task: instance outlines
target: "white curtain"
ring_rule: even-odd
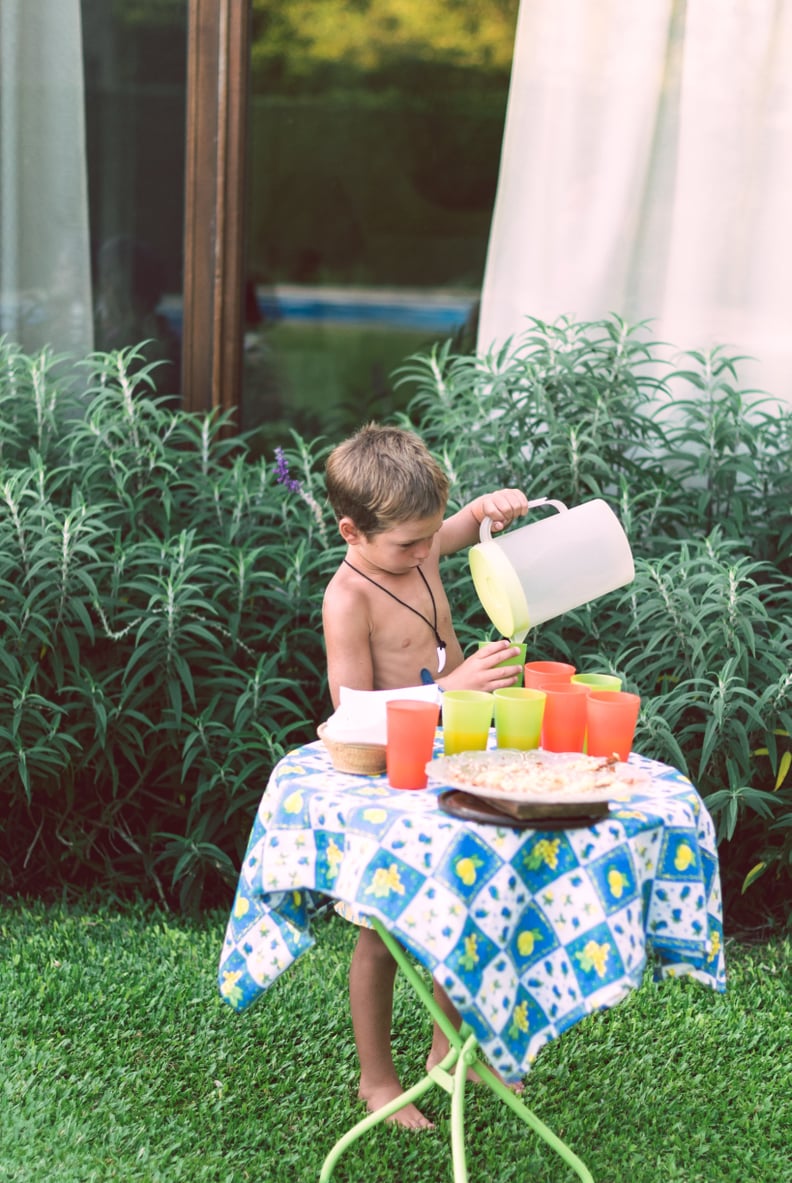
[[[599,319],[614,311],[631,322],[650,318],[655,335],[683,349],[722,345],[756,359],[740,366],[742,380],[792,402],[792,0],[521,0],[499,180],[481,302],[478,345],[480,353],[529,327],[525,317]]]
[[[80,0],[0,0],[0,332],[32,353],[49,344],[56,353],[86,354],[93,346]]]

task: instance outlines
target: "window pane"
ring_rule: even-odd
[[[243,409],[245,426],[261,428],[262,442],[288,438],[289,425],[304,434],[341,433],[369,417],[380,417],[405,404],[410,390],[395,390],[391,371],[412,352],[453,336],[460,346],[472,347],[498,170],[518,0],[400,0],[253,0],[249,150],[248,321]]]
[[[78,8],[52,0],[31,4],[25,0],[4,0],[0,5],[0,336],[31,355],[46,347],[56,354],[86,354],[92,345],[91,285],[88,264],[88,226],[85,177],[84,102],[80,18]]]
[[[109,350],[149,342],[143,350],[145,361],[160,361],[153,375],[159,394],[176,394],[180,388],[180,316],[182,280],[187,20],[187,0],[82,0],[91,245],[93,269],[96,349]]]

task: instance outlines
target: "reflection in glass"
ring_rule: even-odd
[[[85,105],[96,348],[106,351],[141,345],[138,367],[157,361],[152,376],[157,394],[175,395],[180,391],[181,315],[186,94],[186,57],[188,0],[158,0],[158,4],[140,4],[139,0],[81,0],[86,101]]]
[[[180,388],[180,340],[167,319],[158,309],[164,294],[164,267],[161,260],[147,243],[122,235],[108,239],[101,247],[98,256],[95,309],[95,344],[97,349],[107,352],[139,344],[139,357],[131,372],[157,362],[152,378],[160,393],[177,393]]]
[[[391,5],[341,3],[336,0],[253,0],[249,161],[248,275],[263,318],[249,331],[243,407],[245,426],[260,428],[263,448],[288,440],[289,426],[306,435],[344,433],[365,419],[384,416],[404,406],[411,391],[395,388],[391,371],[411,353],[453,336],[462,347],[472,347],[496,184],[518,0],[465,0],[452,6],[433,0]]]

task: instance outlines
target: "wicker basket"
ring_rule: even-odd
[[[334,767],[340,771],[360,775],[374,776],[386,771],[386,748],[384,744],[339,742],[327,736],[326,731],[327,723],[321,723],[316,732],[327,749]]]

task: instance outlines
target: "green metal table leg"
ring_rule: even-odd
[[[401,947],[376,919],[371,918],[374,927],[425,1007],[449,1040],[450,1050],[441,1063],[433,1068],[419,1082],[389,1103],[360,1121],[338,1140],[325,1159],[320,1175],[320,1183],[327,1183],[340,1156],[349,1146],[370,1129],[386,1120],[403,1107],[419,1098],[435,1085],[444,1089],[451,1095],[451,1143],[454,1183],[468,1183],[464,1136],[464,1111],[467,1070],[472,1068],[480,1080],[571,1167],[583,1183],[595,1183],[586,1165],[506,1086],[502,1083],[479,1057],[477,1038],[468,1025],[463,1023],[458,1031],[439,1006]]]
[[[458,1048],[452,1048],[442,1062],[412,1087],[386,1105],[362,1119],[338,1140],[325,1159],[320,1175],[320,1183],[326,1183],[330,1178],[335,1165],[342,1153],[353,1143],[370,1129],[386,1120],[404,1106],[417,1100],[435,1085],[446,1087],[443,1074],[451,1081],[455,1080],[448,1070],[453,1067],[459,1057]]]
[[[468,1066],[476,1060],[475,1050],[478,1041],[472,1031],[465,1041],[454,1076],[451,1106],[451,1146],[454,1183],[468,1183],[468,1175],[466,1158],[464,1120],[465,1090]]]

